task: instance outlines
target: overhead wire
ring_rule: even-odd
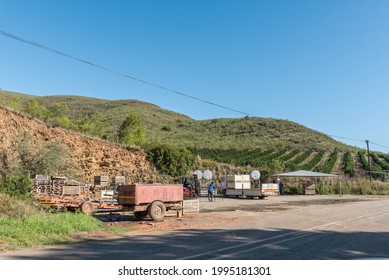
[[[138,78],[98,64],[63,52],[32,41],[26,39],[4,31],[0,29],[0,34],[7,37],[24,43],[44,50],[88,65],[120,76],[160,89],[166,91],[179,95],[204,103],[230,111],[251,117],[256,117],[255,115],[229,107],[210,101],[193,96],[181,91],[174,90],[167,87]],[[355,139],[339,136],[327,134],[326,135],[332,138],[337,138],[352,141],[361,142],[365,142],[366,140]],[[383,148],[389,148],[388,146],[378,144],[370,141],[370,143]]]
[[[249,113],[242,111],[229,107],[210,101],[193,96],[181,91],[174,90],[167,87],[138,78],[115,70],[111,68],[103,66],[93,62],[85,60],[69,54],[63,52],[32,41],[26,39],[4,31],[0,30],[0,35],[2,35],[10,38],[24,43],[64,57],[83,63],[102,70],[124,77],[150,86],[182,96],[201,102],[230,111],[241,114],[246,116],[255,117],[255,116]]]

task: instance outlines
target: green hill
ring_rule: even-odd
[[[367,168],[366,162],[367,156],[364,150],[349,146],[339,142],[319,132],[290,121],[270,118],[224,118],[198,121],[182,114],[166,110],[152,104],[134,100],[117,100],[113,101],[79,96],[35,96],[5,91],[0,91],[0,105],[23,110],[31,100],[35,100],[42,106],[47,108],[56,103],[66,103],[69,109],[66,113],[71,122],[77,123],[86,116],[95,116],[95,122],[100,122],[104,124],[102,136],[108,138],[116,133],[120,125],[130,113],[134,113],[140,117],[144,128],[146,141],[171,144],[181,147],[185,147],[203,159],[209,159],[217,162],[261,169],[270,168],[281,171],[303,169],[337,173],[345,173],[351,175],[364,175]],[[373,171],[380,172],[388,169],[389,159],[386,154],[376,153],[372,157]]]

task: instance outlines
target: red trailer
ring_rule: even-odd
[[[123,185],[118,187],[118,203],[122,208],[123,211],[132,211],[137,218],[142,219],[148,216],[155,221],[161,221],[165,216],[166,211],[173,210],[179,211],[182,209],[183,193],[182,185],[162,185],[156,184],[150,185],[137,184],[133,185]]]
[[[120,211],[122,212],[129,211],[133,212],[136,217],[140,219],[144,219],[149,216],[152,220],[159,221],[163,220],[167,211],[174,210],[180,215],[183,205],[183,189],[182,185],[142,184],[136,184],[132,185],[120,185],[115,196],[118,199],[103,199],[93,196],[93,194],[83,195],[78,194],[70,195],[59,195],[41,194],[34,196],[41,206],[42,205],[60,209],[76,210],[78,209],[83,213],[89,215],[95,212],[111,212]]]

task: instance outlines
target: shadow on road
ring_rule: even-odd
[[[0,255],[0,259],[45,260],[142,260],[207,259],[256,259],[279,260],[289,259],[294,260],[357,259],[376,259],[389,258],[389,233],[354,232],[350,233],[342,233],[324,230],[318,231],[295,231],[287,229],[261,230],[199,230],[191,230],[152,234],[132,235],[120,238],[101,241],[93,241],[49,248],[39,249],[40,255],[35,254],[37,250],[33,251],[29,250]]]

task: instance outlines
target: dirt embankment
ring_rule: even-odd
[[[60,141],[68,150],[71,156],[71,160],[78,164],[82,170],[80,176],[84,181],[92,183],[94,176],[107,175],[111,177],[116,176],[126,176],[127,182],[130,183],[140,182],[147,183],[156,182],[157,178],[157,173],[154,167],[147,159],[147,155],[143,152],[139,150],[129,150],[114,146],[102,141],[84,137],[76,133],[71,132],[58,128],[52,128],[38,121],[2,108],[0,108],[0,151],[5,150],[9,151],[13,149],[13,143],[17,137],[21,137],[25,131],[32,136],[32,144],[37,147],[46,141]],[[52,174],[55,175],[65,175],[63,174]]]

